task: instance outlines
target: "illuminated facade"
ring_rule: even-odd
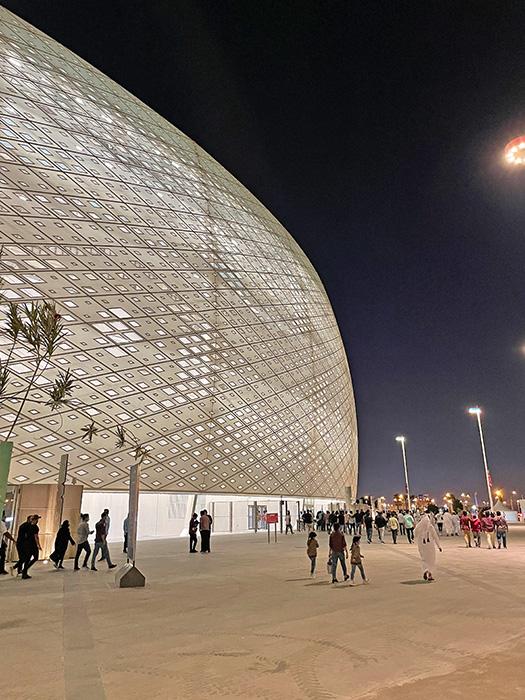
[[[141,488],[156,491],[344,497],[347,485],[357,493],[357,431],[353,393],[345,351],[328,298],[312,265],[280,223],[231,175],[187,137],[99,71],[7,11],[0,8],[0,162],[0,240],[3,245],[2,292],[12,301],[53,299],[66,324],[67,335],[53,364],[71,368],[75,378],[74,402],[56,414],[40,404],[29,405],[15,432],[11,484],[55,481],[62,453],[70,454],[70,476],[90,490],[126,490],[131,453],[115,449],[115,438],[106,430],[116,422],[131,430],[150,450],[142,465]],[[81,440],[87,414],[104,428],[89,445]],[[21,355],[15,369],[19,388],[31,371],[30,361]],[[16,406],[7,404],[0,412],[0,429],[5,436]],[[0,351],[4,353],[8,344],[4,334]]]

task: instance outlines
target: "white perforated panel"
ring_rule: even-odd
[[[4,246],[2,266],[3,293],[14,301],[53,298],[66,323],[67,334],[54,365],[72,368],[77,386],[74,396],[89,405],[95,420],[108,427],[120,421],[152,449],[142,466],[142,487],[155,490],[342,496],[346,485],[357,486],[357,430],[352,387],[343,344],[324,288],[307,258],[283,227],[245,188],[191,140],[119,86],[49,38],[1,8],[0,45],[0,239]],[[70,474],[88,488],[126,489],[130,453],[115,450],[115,437],[102,431],[89,445],[82,442],[80,428],[87,423],[74,406],[56,413],[39,404],[29,405],[14,434],[15,449],[10,480],[14,483],[54,480],[62,453],[70,454]],[[15,368],[19,388],[31,371],[31,363],[22,354]],[[15,406],[2,406],[0,428],[5,436]],[[0,351],[4,356],[9,340],[2,334]]]

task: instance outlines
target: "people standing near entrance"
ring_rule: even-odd
[[[399,526],[399,522],[397,518],[395,513],[391,513],[388,522],[388,526],[391,532],[393,544],[397,544],[397,538]]]
[[[496,549],[496,538],[494,518],[493,519],[492,514],[487,511],[482,514],[481,521],[481,526],[486,538],[488,549]]]
[[[112,563],[107,543],[106,519],[105,510],[101,515],[100,519],[95,526],[95,544],[91,564],[91,570],[96,571],[95,563],[98,552],[101,551],[102,555],[101,559],[98,561],[105,560],[108,565],[108,569],[116,568],[116,565]]]
[[[65,520],[60,527],[55,538],[54,551],[50,554],[50,558],[54,563],[55,568],[59,569],[63,569],[63,561],[69,544],[74,546],[75,542],[71,536],[69,521]]]
[[[498,545],[498,549],[501,549],[502,543],[505,550],[507,547],[507,543],[508,525],[504,514],[497,510],[495,520],[496,534]]]
[[[4,575],[9,574],[5,568],[5,564],[7,549],[7,542],[11,541],[16,544],[16,540],[8,530],[7,526],[4,519],[5,513],[0,521],[0,575]]]
[[[308,537],[307,544],[307,555],[310,560],[310,575],[312,578],[315,577],[316,564],[317,556],[317,552],[319,545],[316,534],[315,532],[310,532]]]
[[[372,543],[373,531],[373,518],[371,513],[368,509],[364,515],[363,521],[365,526],[366,531],[367,541],[370,545]]]
[[[197,513],[193,513],[189,523],[189,553],[197,553],[197,533],[199,529],[199,519]]]
[[[124,537],[123,546],[123,553],[127,553],[128,544],[129,524],[129,512],[123,522],[123,533]]]
[[[91,548],[88,541],[89,535],[93,534],[93,531],[89,529],[89,514],[81,514],[81,519],[77,529],[77,549],[75,557],[74,566],[75,571],[79,571],[79,559],[82,551],[85,551],[85,555],[83,564],[83,568],[88,568],[88,563],[91,552]]]
[[[413,514],[409,512],[404,515],[406,533],[409,544],[413,543],[414,539],[414,530],[415,524]]]
[[[313,516],[309,509],[304,513],[303,520],[304,524],[307,532],[311,532],[313,528]]]
[[[423,573],[423,579],[426,581],[433,581],[436,568],[436,547],[441,552],[442,550],[439,543],[439,537],[426,512],[417,525],[414,533],[419,552],[421,558]]]
[[[200,512],[200,519],[199,526],[201,538],[201,553],[210,553],[210,544],[212,519],[205,509]]]
[[[340,530],[339,522],[333,524],[333,530],[329,538],[329,555],[332,562],[331,570],[332,578],[332,583],[337,583],[338,581],[336,577],[337,571],[337,563],[340,562],[345,582],[349,578],[346,565],[345,558],[348,558],[348,551],[344,535]]]
[[[367,584],[369,581],[366,577],[362,561],[365,556],[361,554],[360,547],[360,535],[353,536],[350,555],[351,573],[350,575],[351,579],[351,585],[354,585],[354,579],[356,568],[358,568],[362,577],[363,583]]]
[[[384,538],[383,538],[387,522],[382,512],[377,512],[375,519],[375,526],[377,530],[380,543],[384,543]]]
[[[479,548],[481,547],[481,533],[482,527],[480,518],[476,512],[471,518],[471,529],[474,542],[476,547]]]
[[[465,509],[460,517],[460,526],[465,542],[466,547],[470,548],[472,546],[471,541],[471,519]]]
[[[285,519],[285,523],[286,527],[285,530],[285,534],[288,534],[289,531],[292,535],[293,533],[292,520],[291,516],[290,511],[286,511]]]

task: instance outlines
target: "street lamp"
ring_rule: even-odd
[[[406,436],[396,436],[396,441],[400,443],[401,447],[404,468],[405,480],[405,484],[407,496],[407,502],[409,511],[411,510],[410,497],[409,485],[407,464],[406,451],[405,445],[406,441]]]
[[[472,407],[468,409],[468,414],[476,416],[480,439],[483,462],[485,471],[486,481],[489,499],[489,503],[491,511],[493,510],[493,499],[490,481],[490,477],[483,434],[481,419],[481,409],[478,407]]]
[[[510,501],[511,503],[511,510],[514,510],[513,502],[515,501],[515,496],[516,498],[517,493],[514,489],[511,493]]]

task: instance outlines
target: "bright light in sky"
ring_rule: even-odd
[[[525,135],[512,139],[505,147],[504,155],[507,162],[511,165],[525,165]]]
[[[468,409],[469,414],[474,414],[476,415],[481,414],[481,409],[478,407],[472,407]]]

